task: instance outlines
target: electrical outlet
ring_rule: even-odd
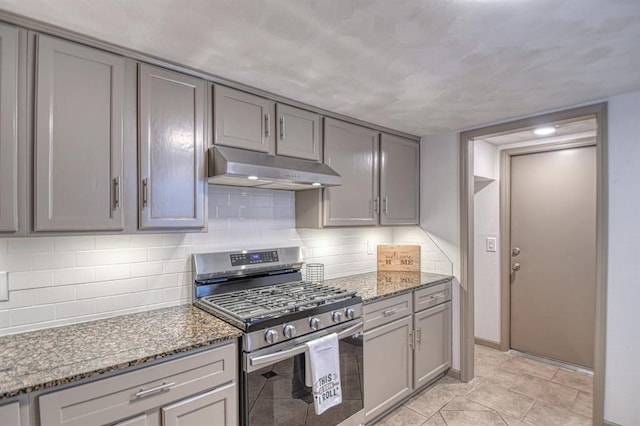
[[[497,240],[497,238],[495,237],[487,237],[486,240],[486,251],[489,252],[496,252]]]
[[[367,241],[367,254],[369,255],[373,255],[375,250],[375,245],[373,241]]]
[[[8,301],[9,299],[8,284],[8,273],[6,272],[0,271],[0,302],[3,301]]]

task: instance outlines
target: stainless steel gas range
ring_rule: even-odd
[[[317,283],[303,281],[300,269],[303,265],[299,246],[264,250],[250,250],[197,254],[193,254],[194,284],[194,305],[245,331],[241,341],[240,376],[240,416],[243,425],[354,425],[364,423],[362,376],[362,301],[355,293]],[[305,363],[306,343],[335,332],[339,340],[340,370],[343,402],[319,415],[315,414],[311,389],[304,383],[308,367]]]

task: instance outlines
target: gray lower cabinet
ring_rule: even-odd
[[[364,395],[365,419],[369,420],[377,417],[412,393],[413,389],[413,374],[411,341],[412,331],[412,316],[406,317],[364,332]]]
[[[418,142],[382,133],[381,138],[380,150],[381,154],[380,177],[380,196],[381,202],[380,225],[417,225],[419,221],[419,165],[420,159]]]
[[[450,367],[451,351],[451,302],[444,302],[450,296],[450,283],[446,283],[364,305],[364,396],[365,418],[367,423],[375,420],[419,389],[430,383]]]
[[[379,200],[378,195],[378,155],[379,133],[367,128],[337,120],[324,118],[324,161],[343,177],[343,185],[335,187],[325,188],[323,197],[324,215],[324,226],[376,225],[378,221]]]
[[[205,202],[206,186],[204,152],[205,117],[206,103],[206,84],[203,80],[152,66],[141,64],[139,68],[139,124],[140,128],[139,153],[139,172],[140,176],[139,195],[139,225],[140,229],[193,228],[203,228],[205,224]]]
[[[415,360],[414,365],[415,388],[417,389],[427,384],[450,367],[451,353],[451,303],[448,302],[414,314],[414,329],[416,341],[414,355]]]
[[[38,399],[38,409],[41,426],[77,426],[114,424],[132,426],[218,425],[237,426],[238,401],[237,372],[237,346],[234,342],[212,349],[107,378],[40,395]]]
[[[18,34],[18,28],[0,23],[0,232],[18,232],[18,169],[17,152],[18,148],[17,141],[17,100]]]
[[[214,133],[213,142],[216,144],[272,153],[273,149],[273,115],[274,104],[271,100],[216,84],[214,88]]]
[[[20,406],[18,402],[14,402],[4,405],[0,405],[0,419],[2,419],[2,424],[10,426],[20,426],[25,423],[21,423],[21,419]]]
[[[281,155],[317,161],[321,161],[320,117],[317,113],[313,113],[308,111],[282,104],[276,104],[277,119],[276,122],[276,154]]]
[[[34,231],[114,231],[123,229],[121,188],[123,139],[124,58],[85,46],[43,35],[37,35],[37,44],[34,140]]]

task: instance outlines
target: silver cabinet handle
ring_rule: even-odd
[[[397,309],[395,308],[391,308],[393,309],[389,309],[382,312],[382,315],[385,317],[391,316],[397,313]]]
[[[383,210],[384,214],[387,214],[388,208],[388,197],[384,197],[383,202]]]
[[[438,299],[446,297],[444,293],[438,293],[440,294],[433,295],[429,298],[432,299]]]
[[[413,331],[409,331],[409,344],[411,349],[413,349],[415,348],[414,339],[414,333]]]
[[[285,120],[284,116],[282,117],[280,117],[280,140],[284,140],[285,138]]]
[[[171,383],[163,382],[161,385],[145,390],[142,388],[135,394],[135,398],[143,398],[152,394],[161,392],[169,390],[169,389],[175,385],[175,382],[169,382]]]
[[[142,201],[143,207],[147,207],[148,205],[148,178],[144,178],[142,182]]]
[[[511,265],[512,272],[513,271],[519,271],[521,269],[521,265],[518,263],[516,262]]]
[[[375,213],[379,213],[380,201],[379,197],[376,197],[373,202],[373,209]]]
[[[272,364],[299,354],[305,353],[307,347],[305,343],[302,343],[289,349],[270,354],[254,357],[249,357],[249,361],[250,367],[255,367],[267,364]],[[352,335],[362,330],[364,324],[360,322],[356,325],[345,329],[337,333],[338,338],[339,340]],[[251,368],[252,370],[256,368]],[[326,333],[325,335],[330,333]]]
[[[416,341],[417,345],[420,345],[421,343],[421,329],[417,329],[416,332]]]
[[[119,176],[118,176],[113,179],[114,203],[114,206],[113,210],[116,210],[120,205],[120,193],[119,180]]]
[[[265,137],[268,138],[269,138],[270,134],[270,113],[266,113],[264,117],[265,125]]]

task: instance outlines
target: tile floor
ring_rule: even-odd
[[[475,345],[475,369],[476,377],[471,383],[463,383],[446,376],[436,383],[410,399],[381,421],[376,426],[465,426],[469,425],[556,426],[591,425],[592,395],[592,377],[518,356]]]

